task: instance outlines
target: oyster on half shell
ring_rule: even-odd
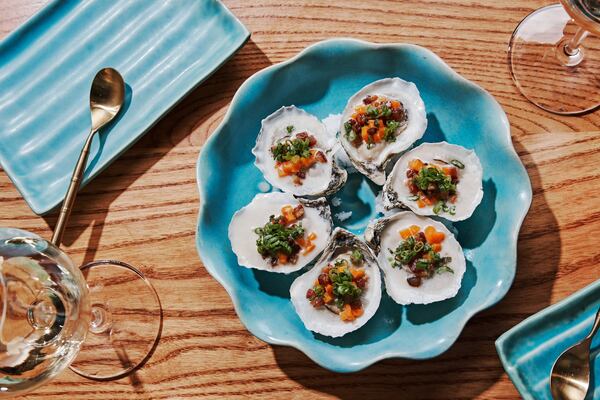
[[[451,221],[460,221],[470,217],[483,198],[482,180],[483,174],[482,166],[475,152],[460,146],[443,142],[437,143],[424,143],[405,153],[397,160],[383,188],[383,197],[384,207],[389,210],[395,208],[408,208],[418,215],[437,215]]]
[[[311,269],[294,280],[290,289],[291,300],[297,312],[307,329],[320,334],[332,337],[339,337],[358,329],[366,323],[375,313],[379,306],[381,298],[381,279],[378,264],[375,256],[367,245],[355,235],[341,228],[336,228],[322,255]],[[319,285],[323,288],[325,301],[316,302],[316,293]],[[327,297],[329,292],[325,289],[331,284],[329,302]],[[349,292],[354,296],[348,300]]]
[[[228,234],[233,252],[237,255],[238,264],[243,267],[287,274],[301,269],[317,257],[325,247],[331,233],[332,225],[330,208],[325,198],[320,198],[315,200],[299,199],[288,193],[275,192],[263,194],[257,194],[250,203],[235,213],[229,225]],[[285,218],[286,214],[289,218],[288,223],[282,225],[287,229],[288,235],[282,238],[280,227],[274,225],[272,217],[279,218]],[[265,249],[272,249],[273,254],[268,253]],[[259,230],[264,230],[262,235]]]
[[[351,97],[348,101],[342,115],[339,139],[348,156],[357,170],[379,185],[383,185],[385,181],[385,170],[388,163],[394,156],[401,153],[412,146],[414,142],[422,137],[427,127],[427,121],[425,107],[415,84],[398,78],[386,78],[368,84]]]
[[[462,248],[451,232],[441,223],[426,217],[416,215],[409,211],[403,211],[393,215],[375,220],[370,223],[365,232],[365,239],[377,255],[379,265],[383,272],[386,290],[392,299],[399,304],[426,304],[439,301],[453,297],[458,293],[466,267],[466,263]],[[414,235],[417,248],[423,249],[424,245],[429,246],[422,253],[418,253],[406,266],[399,261],[403,256],[411,259],[411,255],[402,251],[414,251],[414,249],[406,250],[402,245],[407,238]],[[430,240],[437,243],[436,251],[438,259],[444,263],[443,269],[427,271],[427,265],[423,267],[418,263],[422,260],[424,264],[433,259],[429,245]],[[436,234],[439,240],[431,240]],[[419,276],[415,283],[415,276]]]
[[[333,194],[346,182],[347,172],[336,165],[333,155],[336,139],[327,133],[326,128],[317,117],[292,105],[281,108],[263,120],[261,129],[252,152],[255,156],[255,164],[263,174],[265,179],[273,186],[285,192],[304,197],[317,197]]]

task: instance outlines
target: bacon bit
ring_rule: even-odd
[[[303,204],[298,204],[293,210],[293,215],[298,219],[302,218],[304,215],[304,209],[302,205]]]
[[[326,157],[323,152],[319,151],[317,151],[314,155],[314,159],[319,162],[324,163],[327,161]]]
[[[313,232],[309,234],[307,238],[310,241],[315,240],[317,238],[317,234],[314,232]]]

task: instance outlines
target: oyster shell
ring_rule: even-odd
[[[331,212],[325,197],[314,200],[299,199],[288,193],[274,192],[263,194],[257,194],[250,203],[235,213],[229,225],[228,234],[231,245],[240,266],[274,272],[287,274],[301,269],[317,257],[325,247],[329,238],[332,228]],[[311,241],[314,246],[313,250],[306,254],[303,247],[297,254],[297,262],[274,265],[269,257],[264,257],[258,252],[257,245],[258,234],[255,229],[262,228],[269,221],[271,216],[277,216],[282,214],[282,208],[286,206],[297,207],[299,204],[303,206],[304,215],[296,222],[304,228],[304,239],[313,232],[317,237]]]
[[[400,304],[425,304],[439,301],[453,297],[458,293],[466,267],[466,263],[462,248],[451,232],[441,223],[426,217],[416,215],[409,211],[403,211],[371,222],[365,232],[365,239],[377,256],[380,267],[384,273],[385,289],[392,299]],[[418,287],[411,286],[407,280],[414,275],[408,267],[392,267],[393,253],[403,240],[399,232],[414,225],[422,231],[431,226],[438,232],[444,233],[445,237],[441,243],[441,250],[438,254],[442,257],[450,257],[449,266],[453,272],[434,273],[432,277],[423,279]]]
[[[360,90],[349,99],[342,115],[339,140],[357,170],[379,185],[383,185],[385,181],[385,170],[388,163],[393,157],[409,148],[414,142],[422,137],[427,127],[427,121],[425,107],[415,84],[398,78],[386,78],[371,83]],[[363,124],[367,128],[365,132],[369,132],[369,121],[373,121],[373,128],[378,133],[368,136],[369,140],[363,140]]]
[[[341,228],[336,228],[333,233],[329,242],[322,255],[312,268],[307,272],[295,279],[290,288],[291,300],[296,311],[302,320],[307,329],[320,334],[332,337],[339,337],[358,329],[366,323],[375,313],[379,306],[381,298],[381,280],[380,273],[376,258],[369,247],[355,235]],[[367,277],[367,283],[360,296],[360,301],[362,305],[363,314],[350,321],[344,321],[338,313],[339,309],[334,306],[323,306],[315,308],[307,297],[307,291],[313,288],[314,283],[322,272],[323,268],[339,259],[350,260],[352,250],[358,250],[364,257],[360,268],[364,268],[364,272]]]
[[[347,172],[336,165],[332,152],[336,143],[336,139],[327,133],[325,126],[313,115],[292,105],[281,108],[263,120],[261,129],[252,152],[255,156],[255,165],[263,173],[265,180],[278,189],[298,196],[315,197],[333,194],[346,182]],[[317,142],[310,146],[310,152],[321,153],[326,161],[319,161],[294,173],[292,168],[286,170],[284,163],[291,160],[276,160],[274,150],[278,144],[285,144],[300,137],[304,138],[308,136],[313,138]]]
[[[437,143],[424,143],[402,155],[395,164],[383,188],[383,195],[384,207],[389,210],[393,208],[408,208],[420,215],[438,215],[451,221],[459,221],[469,218],[481,201],[483,196],[482,180],[483,174],[481,163],[474,151],[445,142]],[[451,168],[456,174],[455,202],[443,201],[441,203],[422,204],[420,208],[418,202],[408,185],[407,171],[412,160],[419,160],[425,163],[442,168]]]

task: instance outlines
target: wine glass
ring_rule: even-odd
[[[134,267],[119,261],[96,261],[77,268],[66,254],[48,241],[22,231],[0,229],[0,397],[22,394],[35,388],[56,376],[68,366],[75,372],[87,378],[99,380],[115,379],[124,376],[142,364],[149,356],[157,343],[162,323],[160,303],[157,294],[147,279]]]
[[[512,77],[517,87],[525,97],[540,108],[557,114],[568,115],[580,114],[595,109],[600,103],[600,35],[600,15],[600,0],[561,0],[561,4],[550,5],[534,11],[523,19],[514,31],[509,44],[509,63]]]

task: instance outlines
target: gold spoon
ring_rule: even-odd
[[[76,196],[81,184],[91,146],[92,140],[97,131],[113,120],[120,110],[124,102],[125,88],[124,80],[117,70],[111,68],[104,68],[97,73],[92,83],[90,94],[90,105],[92,124],[91,130],[84,145],[72,175],[71,181],[66,194],[51,241],[55,246],[60,246],[62,239]]]
[[[587,393],[590,381],[590,347],[593,337],[600,327],[600,308],[596,315],[594,323],[590,333],[582,340],[562,353],[553,366],[550,380],[551,392],[554,400],[583,400]]]

